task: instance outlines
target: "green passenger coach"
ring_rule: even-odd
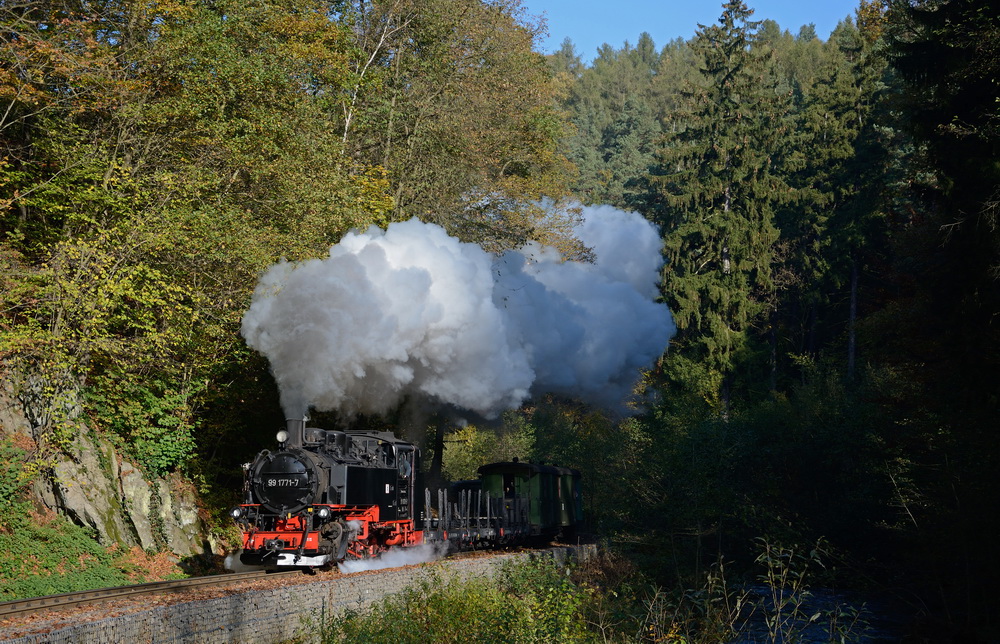
[[[532,535],[543,537],[570,536],[575,534],[583,519],[579,472],[570,468],[556,467],[531,463],[526,463],[515,461],[499,463],[482,466],[478,470],[482,484],[482,490],[494,497],[502,497],[506,502],[525,504]]]

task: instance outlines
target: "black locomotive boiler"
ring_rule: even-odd
[[[328,430],[306,427],[305,420],[293,419],[278,434],[278,450],[260,452],[252,462],[245,465],[244,502],[231,511],[242,531],[242,563],[251,565],[321,567],[349,558],[371,558],[393,547],[406,547],[436,542],[458,548],[500,545],[569,534],[583,521],[579,474],[575,470],[519,462],[489,464],[481,467],[479,480],[463,482],[452,490],[427,490],[421,483],[419,448],[386,432]]]

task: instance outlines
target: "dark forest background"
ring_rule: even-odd
[[[760,543],[809,544],[822,537],[837,570],[830,583],[894,591],[933,642],[954,636],[997,637],[998,407],[1000,351],[1000,9],[982,0],[867,0],[823,42],[813,28],[754,21],[751,6],[732,0],[690,38],[657,45],[646,33],[619,49],[606,44],[586,66],[569,41],[547,58],[532,50],[543,27],[514,0],[274,1],[3,0],[0,11],[0,371],[39,431],[31,445],[0,441],[3,459],[14,465],[0,477],[0,523],[9,526],[23,488],[46,471],[83,422],[110,437],[151,475],[179,471],[199,485],[207,509],[224,510],[240,488],[239,466],[269,441],[282,416],[265,361],[245,347],[237,331],[258,274],[273,262],[322,256],[347,230],[418,217],[495,252],[536,239],[575,253],[566,222],[549,217],[537,206],[540,197],[637,210],[660,226],[664,242],[663,298],[675,316],[679,335],[636,389],[648,402],[630,419],[614,419],[580,401],[541,397],[498,424],[456,428],[445,441],[444,473],[460,479],[485,460],[519,455],[580,468],[593,530],[670,584],[702,577],[716,560],[752,561]]]

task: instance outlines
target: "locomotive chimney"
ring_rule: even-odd
[[[286,429],[288,436],[286,443],[286,447],[302,447],[304,438],[304,431],[306,418],[300,419],[286,419]]]

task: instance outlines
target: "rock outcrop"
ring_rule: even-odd
[[[94,529],[100,542],[107,545],[118,544],[124,547],[139,546],[146,550],[169,550],[181,557],[211,553],[218,550],[207,527],[199,516],[197,492],[191,484],[175,473],[163,478],[149,478],[121,456],[110,442],[83,426],[64,453],[56,457],[51,471],[35,480],[32,490],[34,497],[42,504],[65,515],[78,524]],[[0,382],[0,437],[9,437],[20,443],[35,443],[37,432],[6,385]]]

